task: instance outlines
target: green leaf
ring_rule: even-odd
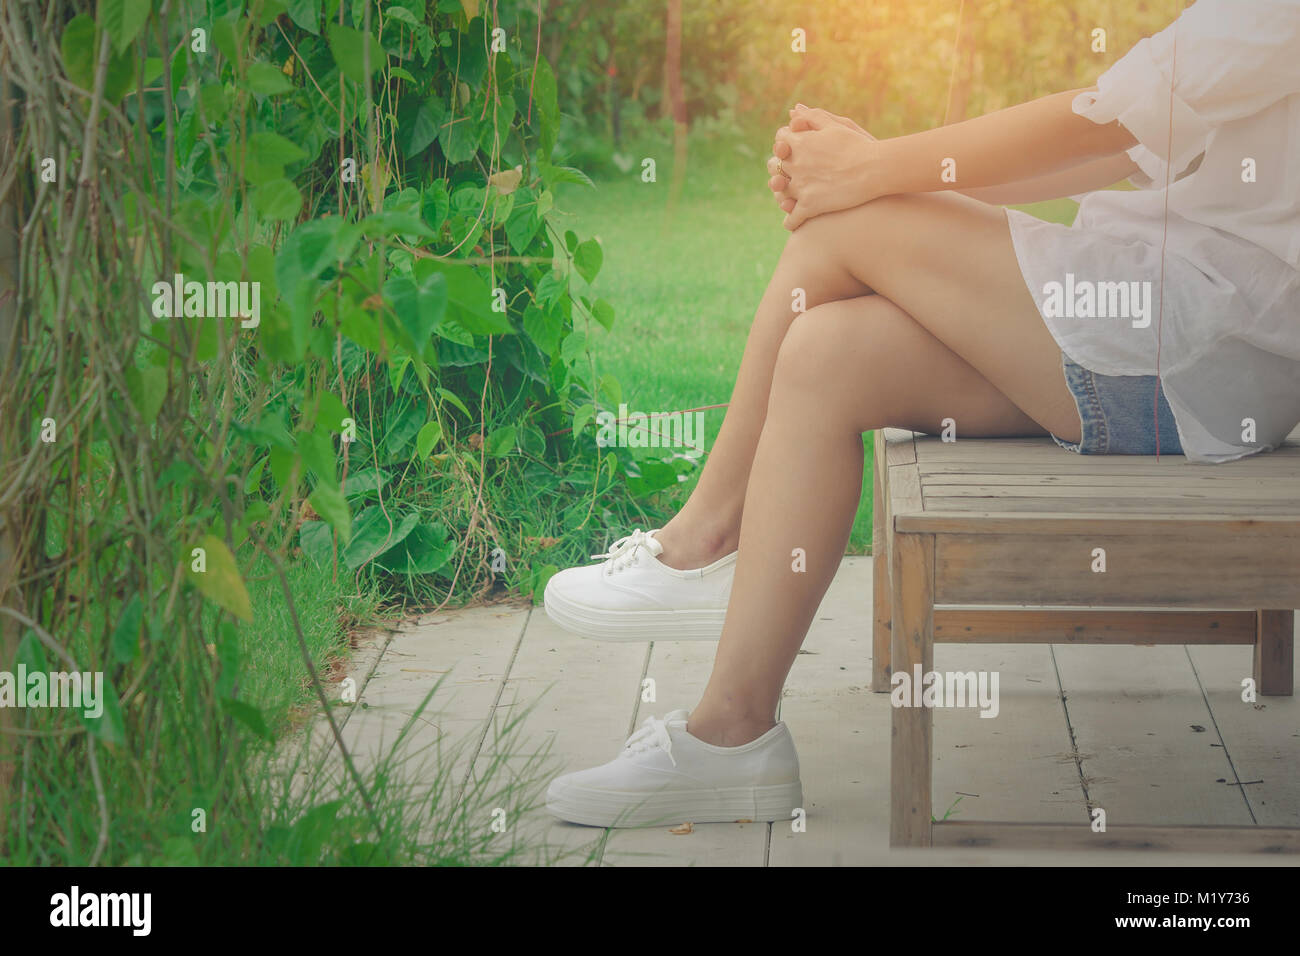
[[[543,220],[537,213],[537,206],[533,203],[523,203],[515,207],[506,221],[505,228],[508,241],[515,253],[521,254],[527,250]]]
[[[267,220],[286,220],[296,218],[302,206],[302,197],[296,186],[287,178],[278,178],[262,184],[254,189],[252,195],[253,204],[260,217]]]
[[[114,663],[128,663],[138,658],[140,651],[140,641],[143,617],[143,605],[139,594],[137,592],[126,605],[111,638],[110,644]]]
[[[304,462],[311,470],[321,484],[338,489],[335,454],[331,440],[318,432],[310,431],[300,431],[297,435],[297,446]]]
[[[234,623],[228,620],[222,620],[216,638],[216,655],[219,667],[218,679],[215,687],[218,697],[232,697],[241,672],[241,658],[238,628]]]
[[[339,432],[342,428],[342,419],[349,417],[347,410],[340,399],[330,392],[321,392],[316,396],[319,403],[317,419],[317,423],[327,428],[332,432]]]
[[[247,83],[250,90],[255,94],[261,96],[274,96],[292,90],[294,85],[285,74],[278,68],[271,64],[262,62],[255,62],[248,65],[247,76]]]
[[[524,454],[539,458],[545,453],[545,435],[535,424],[526,424],[519,433],[518,440],[519,447]]]
[[[166,368],[152,365],[143,369],[132,366],[128,366],[125,372],[127,390],[132,403],[146,425],[152,425],[156,420],[166,397],[168,377]]]
[[[523,322],[525,334],[549,357],[554,355],[563,334],[563,322],[553,311],[542,309],[530,302],[524,311]]]
[[[486,454],[491,457],[503,457],[515,448],[516,440],[516,426],[508,425],[495,430],[487,438],[485,444]]]
[[[108,32],[116,51],[120,53],[128,47],[138,34],[145,22],[150,11],[150,0],[100,0],[100,21]]]
[[[558,573],[558,567],[552,564],[547,564],[538,569],[534,573],[533,600],[535,604],[542,603],[546,586],[551,577]]]
[[[553,304],[567,293],[567,280],[565,276],[555,271],[549,271],[539,281],[536,288],[536,298],[543,304]]]
[[[396,236],[428,237],[433,235],[433,230],[413,213],[390,210],[373,214],[362,218],[357,224],[363,235],[386,238]]]
[[[417,449],[417,456],[421,459],[427,458],[441,437],[441,427],[437,421],[431,421],[422,427],[417,435],[416,443]]]
[[[283,243],[275,262],[275,275],[277,286],[286,294],[301,287],[305,280],[314,279],[328,266],[349,255],[356,240],[356,233],[352,229],[345,232],[343,220],[336,215],[308,221],[298,226]]]
[[[532,77],[532,87],[533,105],[539,132],[539,147],[540,157],[544,162],[549,159],[555,144],[559,126],[559,116],[557,86],[554,74],[546,58],[540,58],[537,62],[537,67]]]
[[[230,716],[258,736],[268,741],[273,739],[273,735],[266,722],[263,712],[258,708],[245,702],[227,698],[221,700],[221,707]]]
[[[441,273],[431,273],[418,284],[413,279],[403,276],[394,277],[385,284],[385,292],[389,297],[398,320],[410,336],[417,349],[422,350],[425,344],[431,340],[433,330],[443,319],[447,306],[447,282]]]
[[[65,28],[60,39],[60,50],[69,80],[86,91],[93,91],[101,33],[92,18],[83,13],[72,19]],[[135,58],[125,51],[119,52],[112,51],[110,43],[110,56],[103,93],[108,102],[117,104],[134,85]]]
[[[45,654],[45,649],[36,633],[29,628],[26,631],[17,648],[15,663],[24,665],[29,672],[47,672],[49,668]]]
[[[333,548],[333,531],[329,524],[323,521],[309,521],[303,522],[299,532],[300,543],[303,553],[322,567],[328,567],[332,566]]]
[[[243,31],[237,31],[235,20],[228,17],[217,18],[212,22],[211,37],[213,43],[225,58],[233,65],[241,62],[241,47],[240,38]]]
[[[567,364],[572,364],[581,358],[586,353],[587,342],[585,333],[578,331],[573,331],[565,338],[561,347],[561,358]]]
[[[377,506],[372,506],[365,509],[358,517],[354,535],[343,556],[347,568],[353,571],[385,553],[403,541],[418,524],[418,513],[412,512],[400,517],[389,512],[386,516],[384,509]]]
[[[425,222],[437,233],[441,228],[449,212],[449,197],[444,180],[438,180],[423,189],[421,203],[421,214]]]
[[[572,432],[575,436],[581,433],[592,420],[594,418],[596,410],[594,404],[588,403],[579,407],[574,414]]]
[[[509,334],[515,331],[505,314],[491,310],[492,295],[487,285],[474,267],[445,260],[420,259],[413,269],[418,280],[432,273],[439,273],[445,276],[449,308],[447,318],[473,334]]]
[[[389,75],[394,78],[402,79],[413,83],[417,82],[415,76],[405,69],[401,67],[390,67],[389,71]],[[405,9],[403,8],[393,8],[396,9]]]
[[[593,306],[591,311],[593,316],[602,326],[608,330],[612,328],[615,318],[615,312],[613,306],[607,301],[602,299],[598,299]]]
[[[611,407],[617,407],[622,401],[621,385],[616,377],[611,373],[607,373],[601,377],[598,387],[598,392],[604,396]]]
[[[468,420],[472,417],[468,409],[458,396],[444,388],[437,388],[437,394],[462,412]]]
[[[351,514],[343,494],[335,487],[323,485],[316,488],[307,499],[312,507],[339,535],[340,541],[346,544],[350,542],[352,534]]]
[[[390,549],[375,562],[377,566],[392,572],[406,574],[432,574],[444,567],[456,552],[456,542],[448,539],[447,529],[441,524],[420,524],[413,529],[398,546]]]
[[[389,481],[390,474],[382,469],[368,468],[351,474],[347,477],[345,494],[350,498],[376,491]]]
[[[365,71],[364,57],[367,43],[369,45],[370,71],[372,73],[382,68],[386,62],[386,55],[382,47],[374,37],[352,28],[335,23],[330,23],[327,28],[328,43],[333,57],[341,72],[359,84],[367,82],[368,77]]]
[[[249,137],[248,152],[260,162],[268,165],[283,166],[308,158],[307,152],[291,140],[273,131],[261,131]]]
[[[588,175],[578,168],[565,166],[555,166],[548,163],[539,163],[539,169],[540,175],[546,184],[551,187],[561,183],[570,183],[589,186],[595,189],[595,185]]]
[[[101,704],[102,712],[96,717],[86,716],[84,709],[80,712],[82,721],[90,734],[106,744],[121,745],[125,744],[126,739],[124,718],[115,688],[110,678],[105,674],[100,688],[102,696]]]
[[[229,104],[223,85],[219,83],[209,83],[200,88],[200,99],[206,120],[210,122],[220,123],[227,116],[229,109]]]
[[[288,14],[295,24],[314,35],[319,35],[322,0],[288,0],[287,7]]]
[[[447,161],[454,165],[465,163],[475,156],[479,149],[478,138],[477,120],[467,113],[454,117],[441,125],[438,141]]]
[[[589,283],[593,281],[600,270],[603,260],[603,252],[598,241],[593,238],[578,245],[574,253],[574,266],[581,276]]]
[[[196,545],[206,550],[206,570],[200,573],[192,570],[192,562],[186,557],[186,572],[199,591],[219,606],[245,621],[252,621],[252,610],[248,592],[238,569],[234,555],[222,540],[212,535],[205,535]]]
[[[404,153],[405,157],[409,158],[423,151],[437,138],[444,113],[444,107],[440,98],[431,95],[422,102],[411,121]]]

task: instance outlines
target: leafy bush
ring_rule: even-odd
[[[596,444],[596,407],[619,402],[619,382],[599,373],[587,343],[593,322],[608,328],[616,311],[595,292],[602,247],[554,224],[556,185],[587,182],[583,172],[553,161],[560,119],[555,76],[536,48],[529,4],[470,0],[269,0],[160,3],[155,0],[101,0],[93,18],[78,0],[15,7],[0,38],[6,81],[22,100],[13,177],[0,185],[0,242],[19,235],[16,272],[0,274],[0,495],[6,520],[0,530],[0,656],[106,672],[110,699],[103,719],[86,721],[59,711],[28,712],[20,754],[0,726],[0,813],[16,767],[23,793],[59,785],[59,803],[9,816],[15,846],[60,847],[60,860],[120,861],[127,850],[110,839],[110,819],[134,814],[136,838],[149,844],[150,807],[212,805],[254,827],[261,810],[253,789],[234,786],[242,762],[265,744],[268,718],[241,689],[260,637],[246,580],[252,567],[274,567],[316,700],[330,712],[284,569],[298,548],[336,573],[364,577],[396,599],[443,603],[483,594],[501,580],[535,593],[552,571],[644,511],[683,469]],[[91,779],[68,778],[73,766],[90,766]]]

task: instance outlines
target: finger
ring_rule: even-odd
[[[792,129],[797,121],[807,124],[810,129],[822,129],[835,122],[833,115],[824,110],[805,108],[791,112],[791,123]]]
[[[783,160],[791,159],[792,151],[790,144],[783,140],[779,140],[773,144],[773,151],[774,157]]]
[[[796,201],[791,198],[786,198],[779,203],[779,207],[787,214],[794,210],[796,206]]]
[[[768,158],[766,166],[770,175],[777,175],[777,162],[779,161],[777,157],[773,156]]]
[[[779,194],[785,192],[790,185],[790,181],[786,176],[776,175],[770,178],[768,182],[769,188],[775,193]]]
[[[790,128],[792,132],[796,132],[809,131],[814,129],[813,125],[808,119],[806,114],[800,113],[792,117]]]

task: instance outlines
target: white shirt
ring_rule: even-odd
[[[1138,43],[1098,79],[1097,92],[1078,95],[1073,111],[1102,125],[1117,120],[1139,141],[1128,153],[1144,173],[1130,178],[1139,191],[1098,191],[1084,196],[1073,228],[1041,223],[1018,211],[1007,210],[1018,257],[1041,310],[1045,307],[1044,282],[1063,282],[1065,269],[1091,281],[1143,280],[1153,282],[1155,319],[1143,330],[1124,320],[1043,316],[1064,352],[1083,367],[1107,375],[1160,375],[1186,455],[1196,461],[1224,461],[1276,447],[1300,421],[1300,0],[1199,0],[1168,27]]]

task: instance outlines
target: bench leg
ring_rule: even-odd
[[[891,595],[887,508],[883,486],[885,461],[878,442],[873,468],[873,585],[872,666],[872,690],[878,694],[890,691],[890,667],[891,641],[890,628],[892,599]]]
[[[891,707],[891,846],[927,847],[931,845],[932,805],[932,710],[923,706],[911,706],[910,694],[907,706]],[[934,535],[894,534],[892,551],[893,571],[892,611],[893,617],[891,660],[896,671],[914,678],[918,666],[922,676],[933,669]]]
[[[872,656],[872,691],[878,693],[889,693],[892,670],[890,662],[891,654],[891,588],[887,554],[882,550],[873,562],[874,618],[872,628],[873,647]]]
[[[1254,649],[1253,674],[1258,692],[1261,696],[1291,696],[1293,692],[1293,653],[1295,612],[1291,610],[1258,610],[1257,615],[1257,637]]]

